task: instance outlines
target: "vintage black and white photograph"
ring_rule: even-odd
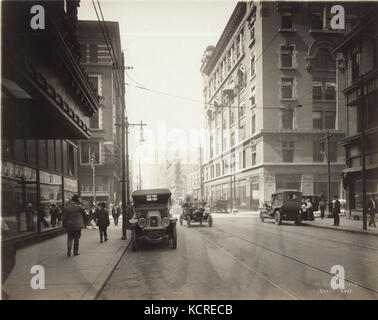
[[[1,300],[148,300],[143,315],[164,315],[168,318],[195,315],[233,315],[232,300],[378,300],[378,230],[375,216],[378,208],[378,1],[355,2],[342,1],[128,0],[1,0]],[[162,300],[190,300],[194,304],[187,308],[161,307],[153,302]],[[213,300],[214,304],[200,304],[205,300]]]

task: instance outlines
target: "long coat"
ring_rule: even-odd
[[[98,226],[102,228],[108,227],[110,225],[109,214],[107,210],[103,208],[99,208],[101,209],[96,210],[95,214],[95,218]]]
[[[67,231],[78,231],[84,228],[84,222],[83,217],[86,213],[84,207],[78,204],[72,202],[67,206],[64,208],[63,219],[63,223]]]

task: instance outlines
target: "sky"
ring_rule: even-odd
[[[100,2],[105,20],[119,21],[122,49],[125,54],[125,64],[134,68],[127,71],[126,81],[131,84],[140,84],[149,89],[195,100],[191,101],[140,89],[132,86],[126,86],[126,105],[129,122],[135,123],[141,120],[147,124],[144,131],[145,141],[142,146],[139,142],[140,133],[137,128],[130,129],[130,155],[134,161],[141,158],[143,162],[161,162],[167,157],[171,160],[178,148],[181,157],[192,162],[190,154],[197,154],[199,140],[195,136],[204,126],[203,84],[200,70],[203,53],[207,46],[216,44],[236,5],[236,1],[209,1],[154,1],[104,0]],[[82,0],[79,9],[79,20],[98,20],[91,0]]]

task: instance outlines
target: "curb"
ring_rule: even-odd
[[[79,300],[96,300],[103,289],[105,285],[113,273],[116,267],[119,263],[126,252],[131,242],[129,237],[125,246],[125,247],[121,246],[105,268],[91,286]]]
[[[301,223],[307,226],[310,226],[318,228],[329,229],[334,230],[347,232],[361,234],[366,234],[372,236],[378,236],[378,233],[368,231],[360,230],[346,229],[338,228],[330,226],[325,226],[313,224],[305,223],[303,222]]]

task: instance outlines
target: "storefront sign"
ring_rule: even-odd
[[[64,190],[74,192],[72,193],[77,193],[78,191],[78,181],[74,179],[66,178],[64,178]]]
[[[11,162],[3,161],[2,164],[2,176],[5,177],[19,180],[23,179],[26,181],[31,181],[35,182],[36,180],[36,170],[35,170],[31,168],[22,166]]]
[[[61,185],[62,181],[61,180],[61,176],[60,176],[46,172],[41,170],[40,173],[40,183],[43,184],[57,185]]]

